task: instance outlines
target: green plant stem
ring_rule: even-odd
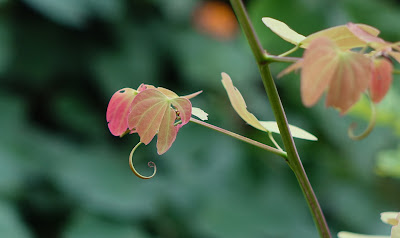
[[[400,74],[400,70],[398,69],[393,69],[392,73],[395,74]]]
[[[291,57],[277,56],[265,54],[264,56],[264,60],[269,63],[274,62],[292,63],[294,63],[301,59],[302,58],[295,57]]]
[[[202,121],[198,120],[194,118],[191,118],[190,121],[214,130],[232,137],[252,145],[280,156],[286,159],[288,157],[287,156],[286,152],[277,149],[259,142],[240,135],[224,129],[218,127]]]
[[[315,223],[319,232],[321,238],[331,238],[330,232],[322,211],[304,169],[298,154],[297,150],[290,132],[289,127],[283,107],[273,79],[270,72],[268,62],[259,59],[259,55],[263,55],[264,51],[259,43],[258,39],[246,11],[242,1],[240,0],[230,0],[235,13],[250,45],[258,65],[265,89],[267,94],[277,122],[285,149],[287,150],[288,162],[298,181],[308,204]],[[258,45],[254,43],[258,41]]]
[[[291,49],[286,52],[283,53],[278,56],[280,57],[284,57],[291,54],[292,53],[296,51],[300,48],[300,45],[299,44],[297,45]]]

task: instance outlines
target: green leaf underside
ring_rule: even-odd
[[[193,115],[204,121],[207,120],[208,120],[208,113],[205,112],[201,109],[196,107],[192,107],[192,115]]]
[[[305,39],[306,37],[296,32],[284,23],[278,20],[268,17],[263,17],[262,20],[265,25],[272,30],[272,31],[283,39],[295,45],[297,45]]]
[[[327,88],[326,106],[337,108],[344,114],[357,102],[360,97],[361,93],[367,89],[371,80],[371,63],[370,59],[361,54],[349,51],[342,51],[337,47],[333,41],[326,37],[322,37],[314,40],[305,52],[303,66],[301,76],[301,94],[304,105],[309,106],[313,106],[319,99]]]
[[[247,107],[245,102],[241,94],[238,89],[234,86],[231,79],[229,75],[225,73],[221,73],[222,77],[222,83],[225,89],[226,90],[232,106],[237,113],[245,122],[259,130],[263,131],[268,132],[260,123],[256,117],[251,113],[247,110]]]
[[[191,104],[188,99],[179,97],[176,98],[170,98],[162,92],[165,92],[171,96],[176,97],[172,94],[164,89],[156,89],[148,89],[143,91],[136,96],[132,103],[131,114],[130,112],[128,122],[130,130],[135,128],[140,137],[141,142],[147,145],[154,137],[158,132],[157,139],[157,152],[161,155],[167,151],[175,140],[179,128],[189,122],[191,114]],[[182,122],[176,126],[174,125],[177,118],[177,112],[179,112],[179,116]]]
[[[338,234],[338,238],[390,238],[390,236],[384,236],[368,235],[359,234],[348,232],[339,232]]]
[[[289,125],[290,131],[292,136],[296,138],[314,141],[318,141],[317,137],[316,137],[310,133],[298,127],[291,125]],[[271,132],[280,134],[279,128],[278,127],[277,122],[273,121],[260,121],[260,124],[266,129]]]

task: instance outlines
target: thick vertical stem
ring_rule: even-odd
[[[270,72],[268,62],[264,56],[264,51],[259,41],[250,21],[242,1],[240,0],[230,0],[230,1],[242,28],[250,45],[258,65],[265,89],[272,107],[280,132],[284,146],[287,152],[288,162],[296,177],[302,190],[308,204],[315,223],[319,232],[321,238],[331,238],[330,232],[323,214],[318,201],[306,174],[298,154],[295,144],[291,135],[285,113],[275,84]]]

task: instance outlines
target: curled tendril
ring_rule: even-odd
[[[139,142],[132,150],[129,157],[129,164],[132,171],[136,176],[142,179],[149,179],[154,177],[156,173],[157,169],[155,163],[151,161],[147,163],[150,168],[154,168],[153,174],[149,176],[144,176],[137,172],[133,165],[132,158],[135,151],[142,143],[143,142]]]
[[[358,135],[354,135],[354,129],[356,128],[357,124],[355,123],[353,123],[349,126],[348,131],[348,136],[353,140],[361,140],[367,137],[372,131],[375,126],[376,122],[376,108],[375,104],[371,101],[370,100],[371,113],[371,117],[368,125],[366,129],[362,133]]]

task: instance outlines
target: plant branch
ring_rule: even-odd
[[[273,110],[280,132],[284,146],[287,151],[288,158],[288,162],[296,177],[302,190],[308,204],[321,238],[331,238],[330,232],[323,214],[318,201],[315,195],[304,169],[298,154],[297,150],[290,132],[289,127],[283,107],[275,84],[270,72],[269,65],[259,60],[260,49],[258,45],[253,45],[257,42],[259,42],[250,22],[243,4],[241,0],[230,0],[237,17],[247,38],[257,62],[264,86]]]
[[[288,157],[287,156],[286,152],[277,149],[259,142],[240,135],[224,129],[218,127],[202,121],[198,120],[194,118],[190,118],[190,121],[195,123],[201,125],[219,132],[225,134],[242,141],[255,146],[262,149],[270,152],[280,156],[286,159]]]

